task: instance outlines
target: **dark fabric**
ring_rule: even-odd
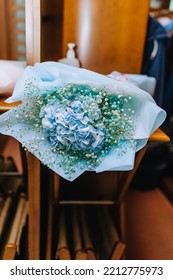
[[[164,105],[167,112],[168,118],[169,119],[173,114],[173,38],[172,36],[169,40],[167,48],[167,52],[166,54],[167,56],[166,67],[165,88],[165,100]]]
[[[167,43],[169,39],[169,38],[166,31],[165,30],[162,26],[155,18],[149,17],[148,24],[146,40],[144,55],[142,70],[142,73],[156,78],[156,87],[155,91],[154,96],[153,96],[157,104],[163,108],[165,103],[164,99],[165,89],[165,78],[166,71],[165,73],[166,63],[166,57]],[[156,55],[153,60],[152,58],[151,60],[151,54],[153,50],[154,46],[154,40],[156,40],[158,44],[158,49]]]

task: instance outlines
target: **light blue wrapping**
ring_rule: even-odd
[[[44,134],[36,129],[32,124],[21,122],[23,106],[32,106],[32,100],[33,100],[26,90],[26,83],[32,82],[32,86],[36,89],[31,95],[37,95],[45,93],[45,91],[57,90],[69,83],[78,84],[87,84],[99,88],[106,87],[111,93],[120,94],[122,93],[128,96],[132,96],[135,101],[133,105],[133,108],[135,112],[135,129],[133,137],[134,138],[129,140],[135,144],[132,145],[128,143],[129,139],[123,139],[122,144],[124,147],[124,152],[120,153],[115,149],[111,149],[107,155],[98,166],[96,166],[92,171],[101,172],[111,170],[129,170],[133,169],[136,151],[145,146],[150,136],[164,121],[167,113],[162,109],[158,107],[152,97],[146,92],[126,82],[117,81],[97,73],[83,69],[70,66],[54,62],[46,62],[42,63],[38,63],[34,66],[27,66],[23,74],[19,79],[17,83],[12,96],[5,101],[9,103],[20,100],[24,102],[23,103],[0,116],[0,133],[12,136],[20,142],[44,164],[66,179],[72,181],[85,171],[88,168],[76,166],[74,174],[65,174],[64,169],[57,164],[58,162],[59,155],[49,150],[50,144],[49,140],[45,139],[39,142],[39,149],[34,149],[34,144],[37,135],[39,139],[44,138]],[[28,140],[31,142],[33,138],[33,146],[28,144]]]

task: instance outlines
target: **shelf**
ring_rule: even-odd
[[[80,206],[80,204],[85,205],[112,205],[116,203],[114,201],[106,200],[88,200],[90,201],[84,200],[62,200],[58,202],[60,203],[58,204],[63,205],[68,204],[75,205],[79,204]]]
[[[149,141],[150,142],[169,142],[170,140],[170,138],[159,128],[150,136]]]
[[[6,98],[1,98],[0,101],[0,112],[8,111],[8,110],[13,108],[18,105],[22,103],[19,101],[20,102],[7,103],[5,102]]]

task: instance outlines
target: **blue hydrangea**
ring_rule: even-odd
[[[87,109],[85,104],[80,101],[75,100],[71,104],[71,106],[67,107],[62,106],[58,100],[53,101],[55,102],[50,101],[41,111],[42,120],[42,124],[43,128],[48,136],[53,147],[64,149],[66,151],[82,151],[86,153],[98,152],[102,149],[104,142],[105,138],[105,134],[103,130],[98,127],[94,127],[91,123],[89,118],[85,113]]]
[[[111,94],[109,90],[105,87],[96,89],[97,88],[86,85],[75,84],[69,83],[57,91],[38,95],[31,103],[25,107],[24,118],[24,122],[27,122],[34,126],[43,137],[37,139],[29,144],[33,150],[33,144],[35,149],[39,149],[38,145],[47,140],[50,144],[48,152],[56,153],[58,160],[57,164],[63,168],[65,174],[70,174],[75,171],[74,166],[87,166],[87,169],[90,170],[99,165],[112,148],[117,148],[121,149],[121,144],[123,139],[131,139],[134,132],[134,113],[131,104],[132,101],[130,96],[128,97],[123,94]]]

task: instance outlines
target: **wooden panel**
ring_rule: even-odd
[[[21,60],[25,60],[25,23],[24,2],[25,0],[18,1],[12,0],[1,0],[0,3],[0,27],[1,25],[0,36],[1,43],[0,50],[0,58],[3,59]]]
[[[41,50],[41,28],[40,24],[41,20],[41,13],[40,0],[25,0],[25,9],[26,17],[25,15],[26,25],[26,47],[27,51],[26,52],[27,64],[32,65],[37,62],[40,62]]]
[[[131,183],[134,176],[141,162],[143,157],[145,154],[147,149],[147,145],[146,145],[139,151],[138,152],[136,155],[134,166],[134,168],[128,172],[121,171],[123,175],[119,183],[118,188],[115,199],[115,202],[118,204],[116,205],[120,205],[120,204],[123,200],[130,184]]]
[[[0,32],[0,43],[1,41],[0,48],[0,59],[8,59],[8,53],[7,38],[7,34],[6,17],[6,6],[5,4],[6,0],[0,0],[0,27],[1,25]]]
[[[32,154],[28,153],[28,183],[29,205],[29,259],[33,259],[35,260],[40,258],[40,161],[35,157]],[[32,65],[35,63],[40,61],[40,57],[41,53],[40,48],[41,48],[40,39],[41,35],[40,18],[41,11],[40,4],[40,0],[25,0],[26,25],[26,38],[27,60],[27,64]]]
[[[29,230],[28,234],[29,248],[29,259],[38,260],[40,259],[40,164],[39,160],[29,153],[28,156],[28,184],[29,204]]]
[[[41,0],[41,11],[42,15],[41,22],[41,46],[42,44],[41,51],[41,60],[44,61],[49,61],[51,60],[56,61],[62,57],[62,26],[63,22],[62,18],[63,14],[63,0],[51,0],[51,6],[50,4],[50,0]]]
[[[14,138],[13,137],[9,137],[6,135],[1,135],[0,133],[0,155],[2,155],[7,158],[10,157],[12,157],[14,160],[15,166],[16,164],[17,171],[21,173],[21,175],[23,171],[22,160],[21,161],[20,147],[19,142]]]
[[[6,3],[7,14],[6,23],[8,30],[7,36],[8,36],[9,57],[9,59],[18,60],[24,60],[26,59],[25,48],[25,5],[24,7],[25,0],[22,0],[19,2],[12,0],[7,0]]]
[[[128,0],[124,1],[120,0],[112,0],[106,1],[94,0],[64,0],[64,25],[63,36],[63,57],[66,52],[66,47],[68,42],[74,42],[77,46],[77,53],[83,67],[92,70],[106,74],[110,73],[113,69],[124,73],[140,73],[145,39],[149,7],[149,0],[141,0],[139,6],[139,2],[135,0]]]

